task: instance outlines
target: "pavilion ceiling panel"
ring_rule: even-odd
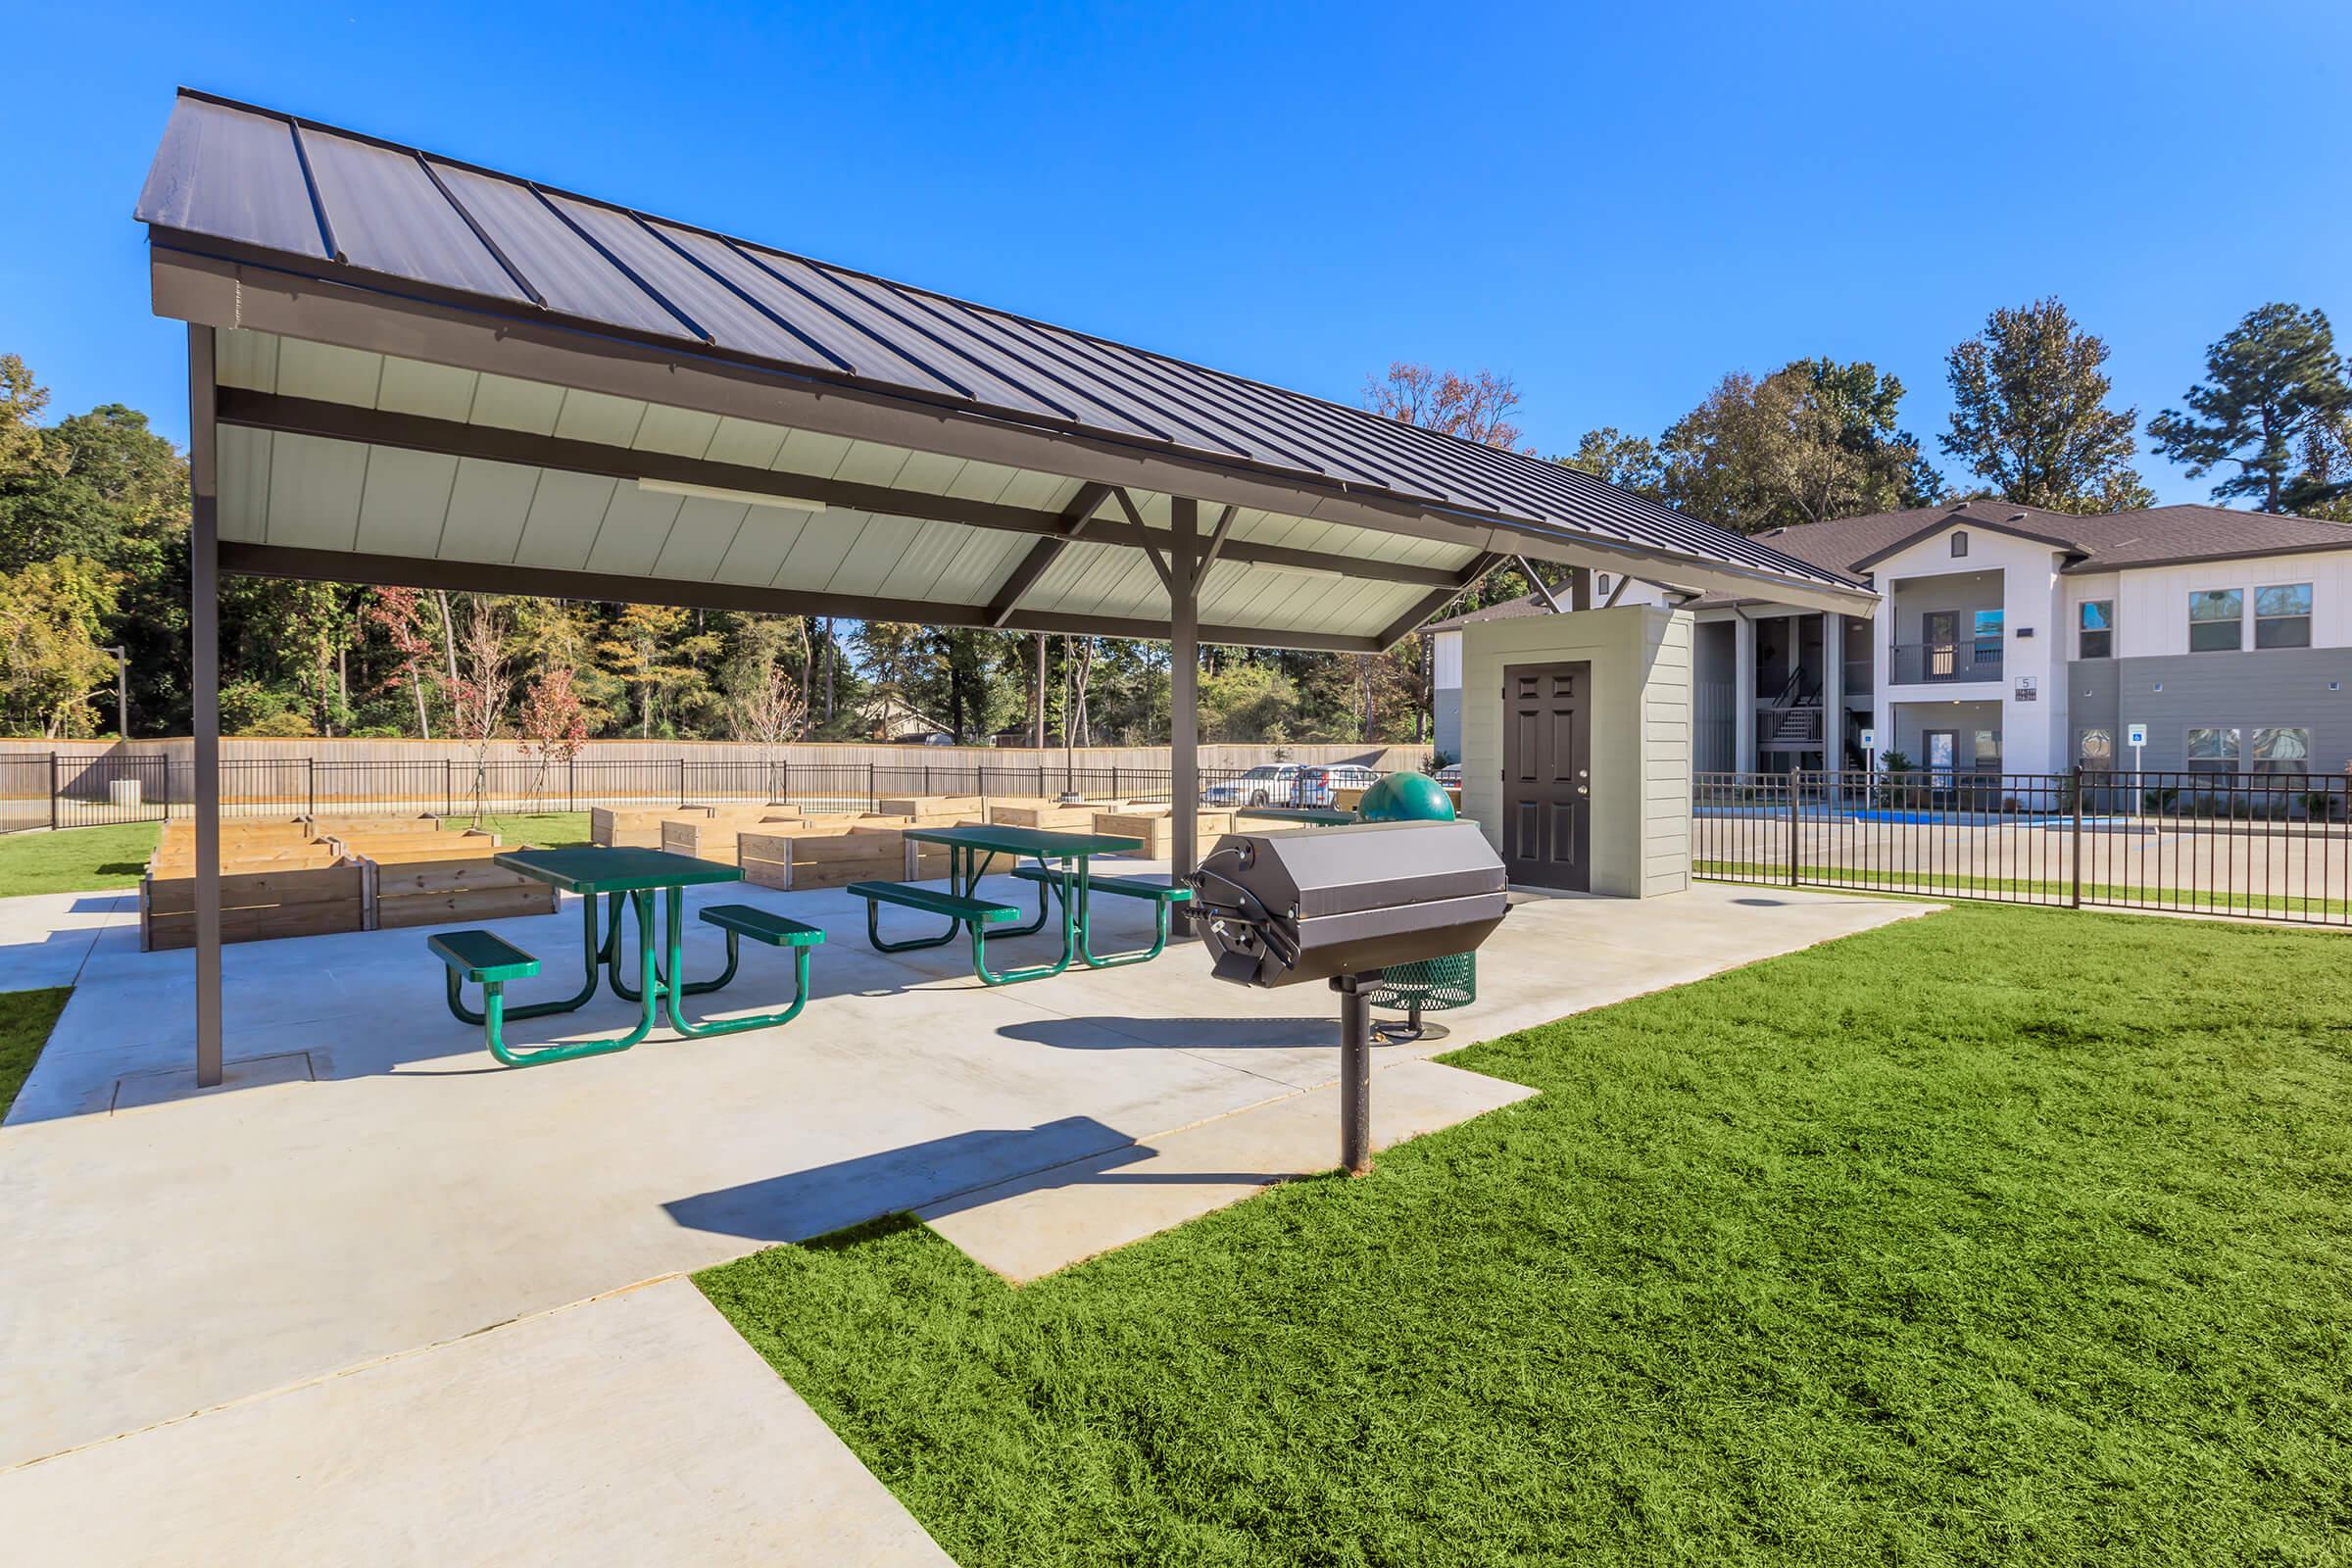
[[[808,514],[794,514],[766,508],[749,508],[743,524],[730,541],[710,575],[716,581],[762,587],[773,584],[797,542],[803,537],[814,519]]]
[[[746,505],[692,498],[685,501],[671,529],[645,572],[648,576],[693,581],[712,581],[735,541],[758,510]]]
[[[807,473],[821,477],[853,478],[859,473],[897,473],[906,457],[902,449],[879,447],[821,432],[796,429],[778,431],[782,438],[776,455],[769,466],[774,471]],[[886,479],[859,482],[889,483]]]
[[[480,374],[468,417],[471,422],[537,435],[554,435],[565,400],[564,388],[494,374]]]
[[[787,432],[779,427],[732,417],[722,417],[705,455],[707,461],[756,468],[768,468],[775,465],[783,449]]]
[[[383,356],[288,337],[279,344],[275,391],[283,395],[373,408],[382,371]]]
[[[222,538],[259,543],[266,539],[270,451],[275,438],[273,433],[231,426],[219,430],[217,454],[220,492],[219,524]]]
[[[648,414],[648,406],[638,401],[575,388],[565,390],[553,434],[560,439],[587,442],[605,446],[631,448]]]
[[[438,554],[452,560],[503,564],[514,561],[525,521],[540,480],[540,469],[474,458],[461,459]]]
[[[277,334],[247,331],[230,331],[218,334],[216,375],[220,384],[244,387],[266,392],[276,392],[276,367],[281,339]]]
[[[369,452],[354,548],[364,553],[396,556],[437,553],[448,512],[460,461],[445,455],[377,447]]]
[[[872,515],[858,531],[828,586],[839,593],[871,596],[878,595],[884,582],[924,529],[921,524],[903,517]]]
[[[368,452],[366,447],[280,432],[272,443],[267,531],[268,543],[305,549],[350,550],[356,534]]]
[[[634,450],[661,452],[691,459],[706,459],[721,422],[718,416],[698,411],[649,405],[637,431],[629,444]]]
[[[384,362],[374,406],[384,411],[462,422],[470,418],[478,377],[471,371],[389,356]]]
[[[861,513],[830,511],[806,522],[771,581],[775,586],[821,585],[832,581],[860,538],[870,515]]]
[[[619,485],[611,478],[541,469],[513,560],[518,564],[564,569],[580,569],[584,564]],[[677,498],[665,498],[674,514]]]
[[[634,577],[651,576],[655,563],[687,508],[700,504],[695,500],[644,491],[629,483],[616,483],[587,555],[578,564],[591,571]]]
[[[959,596],[935,592],[965,539],[967,530],[921,526],[916,522],[909,540],[875,590],[884,598],[919,601],[936,599],[956,600]]]

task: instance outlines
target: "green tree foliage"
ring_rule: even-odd
[[[2324,445],[2352,406],[2352,392],[2326,315],[2281,302],[2259,306],[2206,352],[2206,377],[2184,393],[2185,411],[2167,409],[2148,421],[2148,434],[2158,450],[2183,465],[2190,477],[2201,477],[2226,464],[2236,466],[2211,489],[2216,500],[2256,500],[2264,511],[2281,512],[2291,490],[2313,466],[2310,443],[2316,436]],[[2329,500],[2307,485],[2298,499],[2308,502]]]
[[[33,563],[0,577],[0,724],[11,734],[79,739],[95,732],[90,697],[113,689],[117,662],[100,640],[102,629],[115,608],[116,591],[111,573],[92,561],[66,555],[53,561]]]
[[[2103,340],[2080,328],[2062,303],[2053,296],[2021,308],[1995,309],[1980,334],[1949,351],[1946,368],[1956,406],[1940,446],[2002,498],[2017,504],[2078,514],[2122,511],[2151,506],[2154,498],[2130,462],[2135,452],[2136,410],[2108,408],[2111,379],[2102,368],[2111,353]]]
[[[1617,487],[1655,500],[1663,500],[1663,467],[1656,444],[1646,437],[1628,435],[1612,425],[1587,430],[1573,453],[1552,458],[1552,463],[1586,472]]]
[[[1936,477],[1922,457],[1916,440],[1897,426],[1902,383],[1867,363],[1840,364],[1824,359],[1792,363],[1759,380],[1740,371],[1729,374],[1701,404],[1669,428],[1659,443],[1664,465],[1659,487],[1666,498],[1702,519],[1741,533],[1924,504],[1937,489]]]

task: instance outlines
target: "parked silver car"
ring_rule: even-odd
[[[1202,804],[1217,807],[1267,806],[1290,807],[1298,804],[1301,766],[1291,763],[1269,764],[1253,766],[1239,777],[1211,784],[1202,789]]]

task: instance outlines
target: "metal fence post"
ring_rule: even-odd
[[[678,761],[678,797],[681,810],[688,803],[687,763],[682,756]]]
[[[444,816],[455,815],[454,803],[454,766],[453,760],[445,754],[443,766],[444,778]]]
[[[2082,810],[2083,771],[2079,761],[2072,771],[2071,831],[2071,879],[2070,907],[2080,909],[2082,902],[2082,868],[2083,831]]]
[[[566,807],[569,811],[577,811],[576,768],[578,760],[575,756],[566,759]]]
[[[315,756],[308,756],[306,760],[306,786],[307,815],[313,818],[317,816],[317,792],[316,779],[317,760]]]
[[[1788,801],[1788,885],[1795,888],[1799,883],[1799,801],[1801,773],[1792,768],[1787,776]]]
[[[59,827],[59,758],[54,749],[48,756],[49,827],[54,831]]]

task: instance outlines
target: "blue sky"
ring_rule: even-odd
[[[184,436],[184,340],[148,314],[142,232],[127,216],[178,82],[243,97],[1347,401],[1392,357],[1515,375],[1529,440],[1549,454],[1600,422],[1654,434],[1732,368],[1763,371],[1805,354],[1872,359],[1907,383],[1906,422],[1932,443],[1947,413],[1941,357],[1994,307],[2055,293],[2113,346],[2118,399],[2148,415],[2180,399],[2208,344],[2252,306],[2277,298],[2352,315],[2352,7],[2335,3],[1821,5],[1486,6],[565,6],[60,7],[0,17],[0,56],[14,65],[0,194],[0,349],[22,353],[55,393],[52,416],[113,399],[148,409],[174,439]],[[2164,501],[2202,499],[2207,488],[2150,458],[2142,465]]]

